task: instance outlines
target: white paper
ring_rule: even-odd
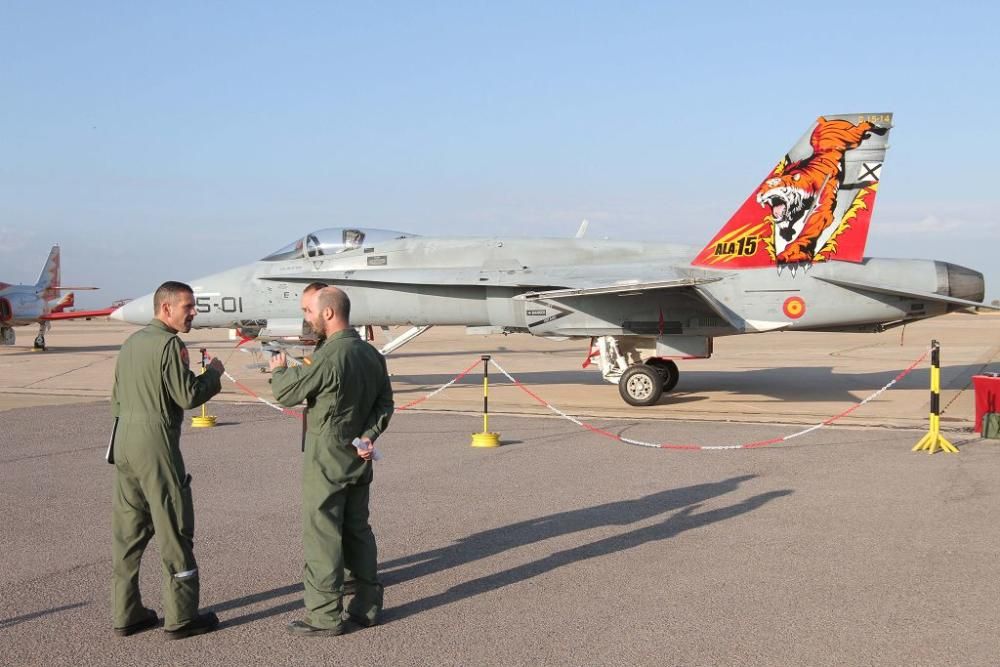
[[[356,447],[359,451],[366,450],[367,448],[364,442],[359,438],[354,438],[352,445]],[[372,454],[372,461],[378,461],[383,458],[377,450],[378,449],[373,449]]]

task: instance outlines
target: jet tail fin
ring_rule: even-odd
[[[892,122],[892,113],[868,113],[819,117],[694,260],[693,266],[730,269],[744,269],[776,266],[779,271],[785,266],[796,267],[833,259],[856,262],[862,259]]]
[[[59,289],[61,281],[60,256],[60,248],[57,244],[51,247],[49,255],[36,284],[36,290],[42,293],[41,297],[47,301],[50,301],[58,298],[60,291]]]

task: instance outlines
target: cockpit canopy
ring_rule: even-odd
[[[404,238],[416,236],[410,233],[388,230],[365,228],[327,228],[307,234],[265,257],[261,261],[283,261],[332,255],[368,245]]]

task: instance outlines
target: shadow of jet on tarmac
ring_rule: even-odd
[[[857,399],[851,392],[871,392],[884,386],[896,377],[905,366],[895,370],[868,372],[838,372],[833,366],[813,366],[703,371],[681,365],[680,379],[675,390],[665,394],[657,405],[663,405],[706,398],[703,392],[725,392],[736,395],[747,394],[751,403],[761,396],[789,402],[849,402]],[[567,371],[528,371],[511,374],[528,387],[558,384],[574,384],[588,386],[607,386],[611,392],[613,386],[603,380],[598,372],[582,370]],[[941,365],[941,387],[943,391],[961,390],[970,385],[972,376],[985,370],[982,364]],[[930,379],[929,362],[925,362],[897,383],[894,388],[928,390]],[[454,377],[440,374],[408,375],[400,372],[393,379],[427,388],[436,388]],[[495,377],[491,374],[491,388],[512,386],[505,378]],[[480,376],[472,373],[458,385],[481,382]]]

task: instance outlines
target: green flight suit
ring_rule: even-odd
[[[138,583],[140,560],[147,543],[155,533],[162,562],[162,594],[165,629],[174,630],[197,617],[199,598],[199,578],[193,550],[194,514],[190,483],[179,446],[184,410],[200,406],[221,390],[220,374],[211,367],[199,376],[190,371],[187,349],[174,330],[155,318],[150,324],[130,336],[122,346],[117,360],[111,410],[118,421],[113,444],[113,453],[116,469],[112,520],[113,540],[113,601],[114,627],[125,627],[143,619],[143,608]]]
[[[374,622],[382,607],[382,588],[378,581],[376,541],[369,522],[369,486],[373,478],[372,463],[359,457],[352,444],[353,438],[367,436],[373,441],[387,428],[394,409],[391,386],[384,358],[376,349],[360,338],[354,329],[346,329],[330,336],[317,347],[310,365],[276,369],[270,381],[276,401],[289,408],[306,400],[302,494],[305,605],[307,609],[306,623],[319,628],[331,628],[340,624],[343,610],[342,598],[345,564],[353,574],[357,584],[357,593],[348,606],[347,613]]]

